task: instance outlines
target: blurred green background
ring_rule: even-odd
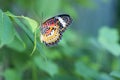
[[[0,0],[0,80],[120,80],[120,32],[120,0]],[[47,47],[42,43],[41,43],[39,39],[39,35],[40,31],[37,27],[44,21],[49,18],[63,13],[70,14],[74,22],[68,28],[63,35],[62,39],[57,46],[51,47]],[[31,56],[32,51],[33,51],[33,55]]]

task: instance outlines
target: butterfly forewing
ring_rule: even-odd
[[[41,42],[45,43],[47,46],[51,46],[57,44],[61,38],[62,37],[62,33],[64,32],[66,28],[72,21],[72,20],[69,15],[65,14],[61,14],[63,15],[59,15],[51,18],[47,20],[42,24],[41,29]]]

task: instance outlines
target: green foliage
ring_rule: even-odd
[[[14,30],[13,25],[9,17],[0,10],[0,27],[1,25],[0,30],[0,47],[1,47],[11,42],[13,39],[15,35],[15,34]]]
[[[24,21],[26,25],[30,26],[27,28],[32,28],[30,30],[33,32],[35,32],[37,28],[38,27],[39,27],[37,22],[34,20],[27,17],[22,16],[19,18],[22,18],[26,21]]]
[[[98,73],[94,70],[88,67],[86,67],[88,66],[83,63],[79,61],[75,63],[76,73],[78,73],[80,75],[86,79],[84,80],[88,80],[93,78],[94,80],[98,75]]]
[[[73,21],[73,25],[68,28],[63,35],[62,39],[57,46],[53,47],[47,47],[42,43],[40,41],[40,32],[39,28],[43,19],[40,17],[47,18],[48,18],[53,15],[63,12],[65,12],[71,15],[74,20],[77,16],[77,12],[73,6],[74,4],[78,5],[80,4],[83,6],[91,7],[95,6],[94,2],[93,2],[89,0],[75,0],[71,1],[67,0],[52,0],[48,2],[48,0],[34,0],[36,1],[29,0],[29,4],[27,0],[19,0],[15,1],[13,0],[12,4],[9,0],[8,4],[13,6],[13,3],[16,4],[18,9],[18,5],[27,15],[28,16],[16,16],[17,12],[12,11],[13,10],[15,10],[11,7],[7,7],[11,9],[11,10],[11,12],[4,12],[4,8],[2,11],[0,8],[0,79],[2,76],[6,80],[119,80],[120,78],[120,61],[119,57],[120,53],[119,34],[118,35],[119,32],[117,28],[109,28],[108,26],[104,26],[99,30],[98,37],[93,37],[82,35],[75,30],[73,30],[74,26],[75,26]],[[29,16],[31,17],[26,17]]]
[[[119,56],[120,54],[120,44],[118,43],[119,39],[119,35],[117,30],[115,29],[109,29],[108,27],[104,27],[100,30],[99,41],[102,45],[102,46],[108,50],[109,52],[110,50],[110,53],[116,56]]]
[[[119,79],[120,77],[120,72],[116,71],[113,71],[113,73],[112,71],[110,75]]]
[[[3,74],[3,76],[4,76],[6,80],[21,80],[20,77],[20,75],[18,75],[17,71],[10,69],[6,70]]]
[[[35,57],[35,59],[34,60],[36,65],[42,70],[46,72],[52,76],[53,76],[58,73],[58,66],[54,63],[50,61],[46,61],[45,63],[45,61],[40,58],[42,57]]]

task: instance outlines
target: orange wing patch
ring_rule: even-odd
[[[46,34],[41,34],[41,42],[45,43],[47,46],[52,45],[53,45],[59,41],[61,37],[61,34],[59,34],[59,26],[55,25],[57,26],[53,25],[51,26],[50,26],[49,30],[46,31]]]

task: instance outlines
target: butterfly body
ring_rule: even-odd
[[[64,32],[66,28],[72,21],[72,20],[69,15],[65,14],[61,14],[63,15],[59,15],[51,18],[47,20],[42,24],[41,29],[41,42],[45,43],[47,46],[51,46],[57,44],[61,38],[62,37],[62,33]]]

